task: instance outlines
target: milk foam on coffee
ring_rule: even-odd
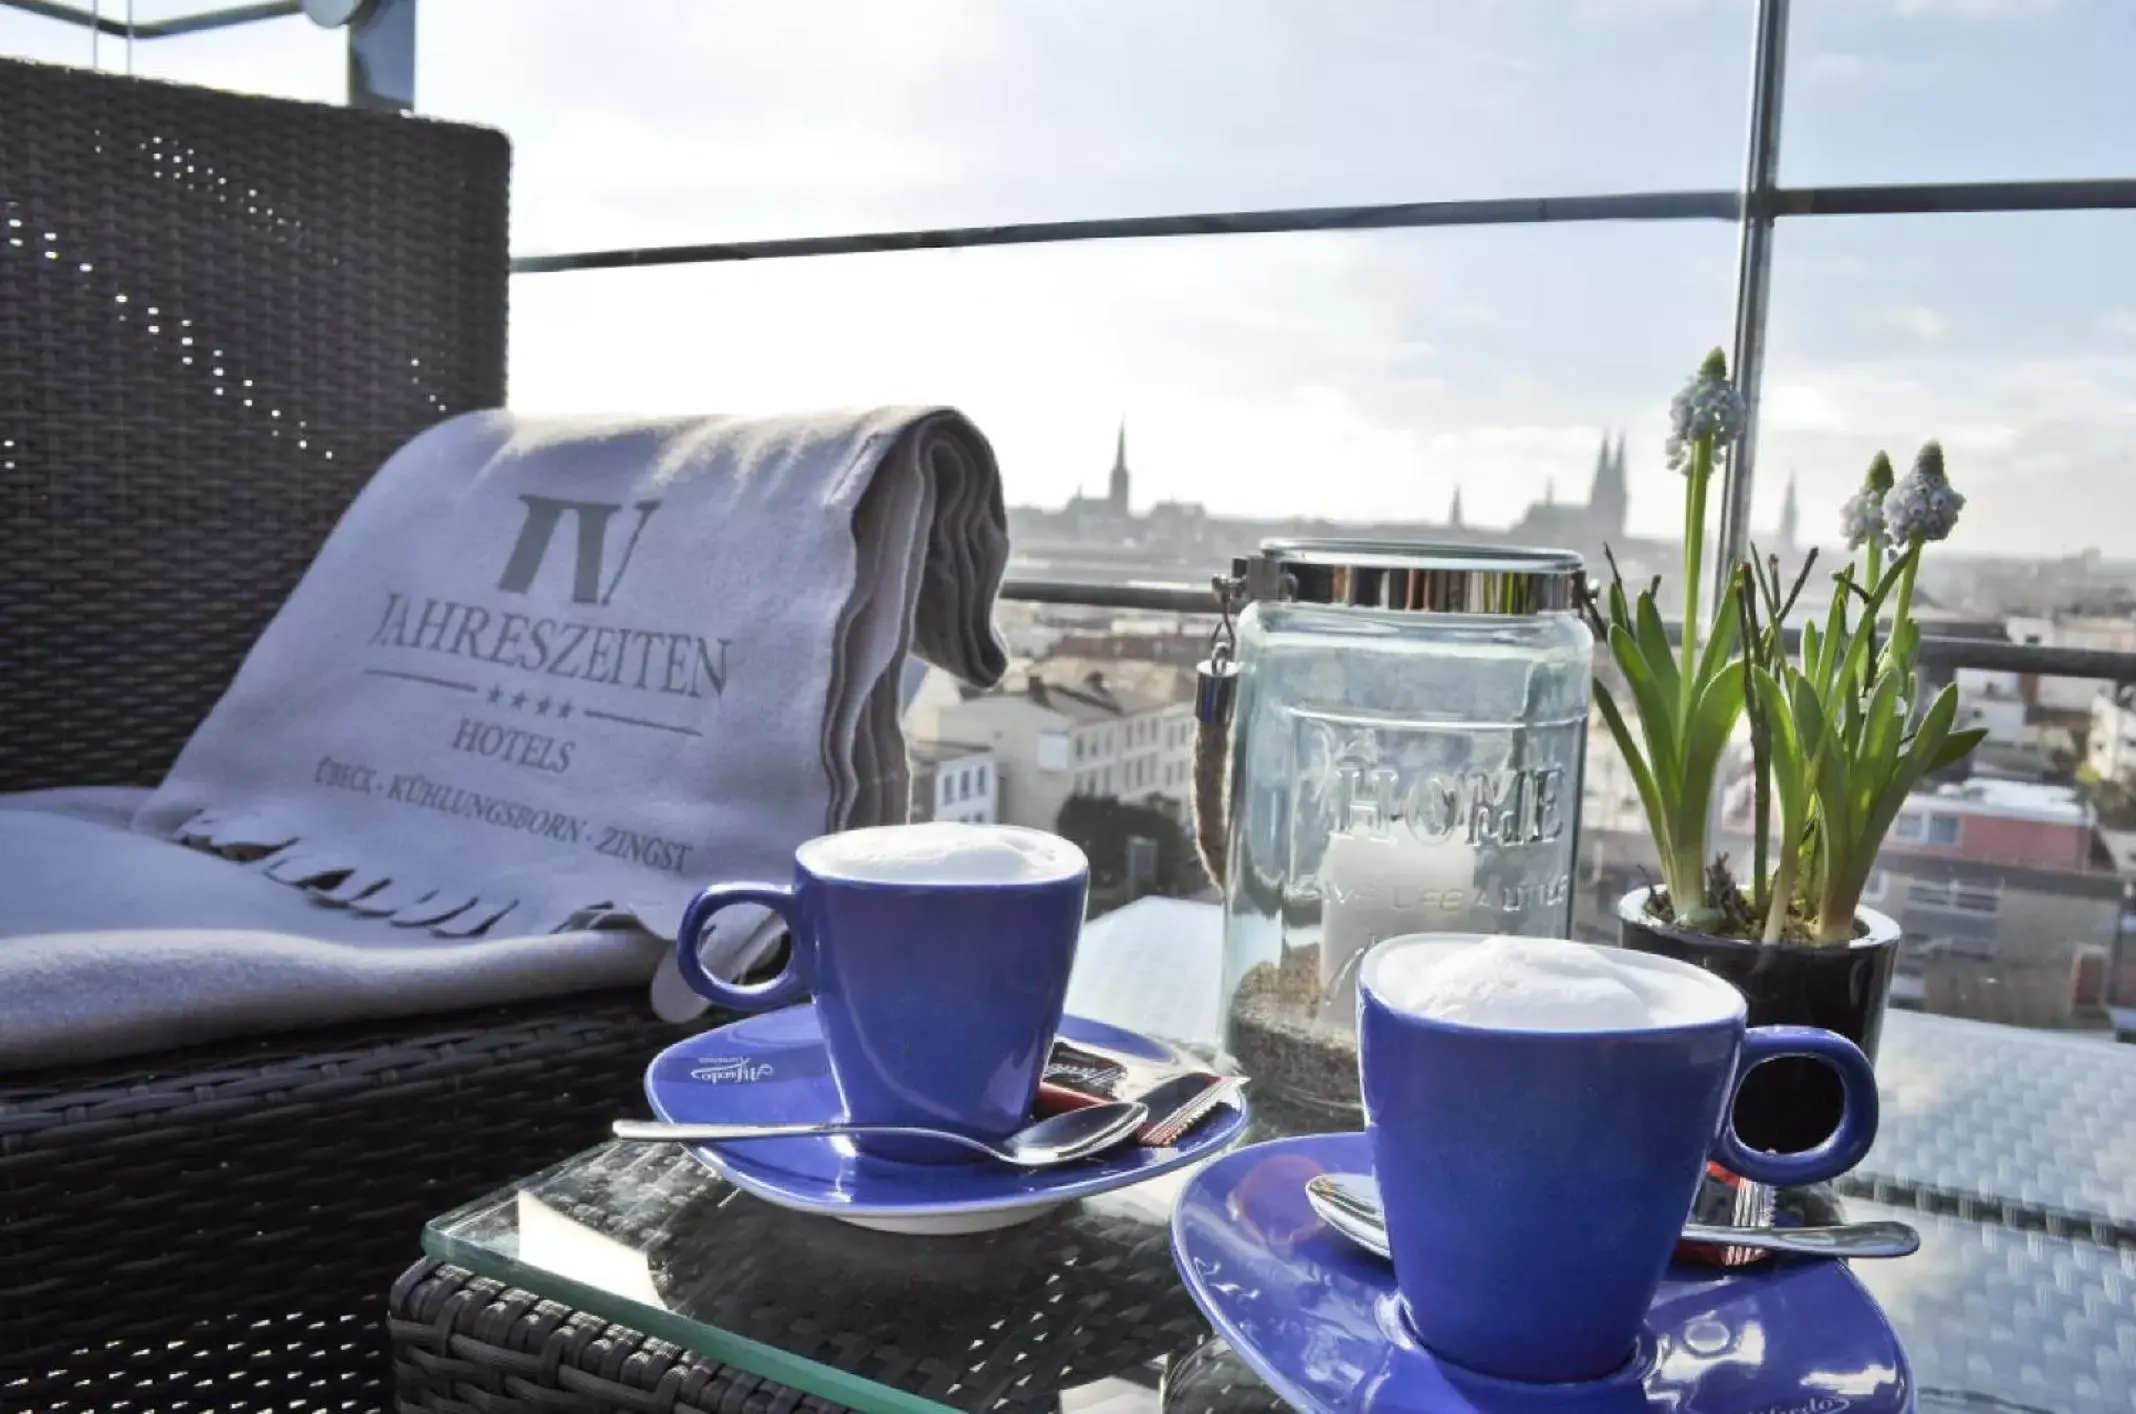
[[[1642,954],[1558,940],[1492,936],[1479,940],[1395,940],[1372,961],[1370,983],[1381,998],[1394,1008],[1419,1016],[1489,1029],[1548,1032],[1656,1029],[1719,1021],[1741,1006],[1740,997],[1728,984],[1684,964]]]
[[[797,853],[802,864],[817,875],[870,882],[933,885],[1035,883],[1064,878],[1086,869],[1086,857],[1072,842],[1044,832],[1018,827],[939,821],[858,829],[809,841]]]

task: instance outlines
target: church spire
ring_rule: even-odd
[[[1795,470],[1791,467],[1780,514],[1779,533],[1780,547],[1783,551],[1792,552],[1796,545],[1799,528],[1799,513]]]
[[[1447,524],[1450,529],[1465,529],[1461,487],[1457,484],[1453,491]]]
[[[1620,432],[1614,450],[1605,431],[1589,496],[1589,515],[1596,529],[1606,538],[1621,538],[1624,533],[1628,507],[1628,500],[1624,437]]]
[[[1130,474],[1127,466],[1125,448],[1125,423],[1123,418],[1120,423],[1117,436],[1115,461],[1110,473],[1108,500],[1109,507],[1116,515],[1125,516],[1129,511]]]

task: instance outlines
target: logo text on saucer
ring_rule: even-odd
[[[689,1078],[694,1081],[711,1084],[750,1083],[770,1078],[774,1075],[774,1067],[770,1061],[754,1061],[743,1058],[722,1058],[702,1061],[690,1070]]]

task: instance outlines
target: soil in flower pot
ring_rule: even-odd
[[[1856,912],[1863,933],[1847,945],[1762,944],[1681,929],[1647,913],[1649,888],[1627,894],[1618,905],[1623,947],[1679,959],[1726,979],[1745,995],[1748,1025],[1805,1025],[1830,1030],[1848,1038],[1874,1063],[1901,932],[1890,918],[1865,908]],[[1835,1073],[1824,1065],[1802,1059],[1779,1059],[1756,1067],[1744,1082],[1733,1114],[1737,1132],[1748,1145],[1771,1152],[1797,1152],[1820,1144],[1836,1129],[1842,1110],[1842,1091]]]

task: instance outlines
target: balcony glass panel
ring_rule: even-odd
[[[2129,175],[2128,133],[2136,130],[2136,92],[2127,81],[2128,56],[2136,46],[2136,10],[2117,0],[1795,0],[1791,7],[1782,176],[1789,185],[2116,177]]]
[[[344,32],[326,30],[294,15],[276,20],[134,43],[130,72],[136,76],[269,96],[330,103],[342,103],[346,90],[346,42]],[[108,35],[94,40],[86,28],[0,7],[0,55],[57,64],[128,72],[124,38]],[[146,25],[221,8],[230,0],[134,0],[130,10],[136,25]],[[105,19],[124,23],[130,8],[125,0],[104,0],[98,8]],[[92,8],[90,0],[62,0],[86,15]]]
[[[516,0],[455,0],[421,10],[422,102],[428,112],[506,127],[515,137],[514,246],[525,252],[967,224],[1550,193],[1733,186],[1738,178],[1751,31],[1749,6],[1412,4],[1388,0],[1330,7],[1271,0],[1003,4],[993,0],[784,4],[643,0],[544,6],[537,22]]]

